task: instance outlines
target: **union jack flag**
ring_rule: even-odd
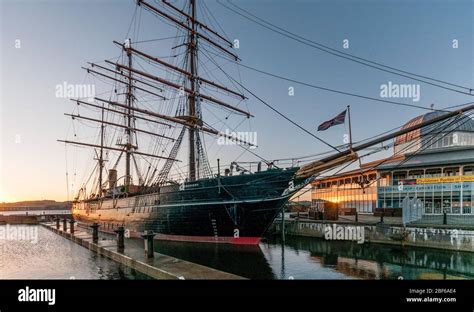
[[[318,131],[324,131],[331,127],[335,125],[342,124],[344,124],[346,115],[347,109],[345,110],[332,119],[324,122],[318,126]]]

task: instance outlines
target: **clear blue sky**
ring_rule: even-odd
[[[64,146],[55,141],[59,138],[64,138],[70,127],[70,121],[62,113],[72,111],[68,100],[55,98],[55,86],[64,82],[83,83],[85,62],[107,59],[120,54],[111,40],[124,41],[135,7],[135,0],[66,0],[1,0],[1,53],[0,156],[1,178],[0,201],[47,198],[61,200],[66,199],[65,174],[66,164]],[[342,49],[342,40],[349,39],[350,47],[346,52],[406,70],[474,88],[474,21],[474,1],[423,0],[411,1],[326,0],[322,1],[238,0],[234,2],[253,13],[293,32],[338,49]],[[395,83],[418,83],[411,80],[365,67],[318,51],[270,32],[227,10],[213,0],[207,0],[206,4],[229,36],[240,40],[239,55],[245,64],[278,74],[327,87],[379,98],[380,85],[391,81]],[[245,85],[288,116],[334,145],[342,144],[343,134],[347,132],[347,126],[338,126],[322,133],[315,133],[317,125],[341,112],[348,105],[352,106],[353,140],[359,140],[395,127],[424,112],[418,109],[388,105],[307,88],[242,69],[242,79]],[[269,159],[299,156],[325,151],[327,147],[283,120],[253,98],[246,104],[256,117],[251,123],[251,129],[258,132],[259,154]],[[415,104],[427,107],[432,103],[438,108],[471,101],[471,97],[421,84],[421,100]],[[158,38],[166,36],[166,31],[149,23],[140,32],[140,39]],[[452,49],[452,39],[459,40],[459,49]],[[289,86],[295,87],[295,96],[288,97]],[[15,39],[21,39],[21,49],[15,48]],[[393,99],[400,102],[413,103],[410,99]],[[233,155],[219,156],[231,161]],[[157,51],[155,55],[166,54],[170,51]],[[144,20],[152,14],[143,11]]]

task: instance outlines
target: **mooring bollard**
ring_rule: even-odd
[[[74,223],[75,223],[74,219],[72,219],[69,221],[70,225],[70,233],[73,234],[74,234]]]
[[[124,236],[125,230],[123,226],[119,226],[117,230],[113,231],[118,234],[117,241],[117,251],[119,252],[123,252],[125,247],[124,244]]]
[[[100,225],[98,223],[94,223],[90,226],[92,229],[92,239],[93,243],[98,243],[98,229]]]
[[[67,232],[67,220],[65,217],[63,220],[63,231],[66,232]]]
[[[153,231],[144,231],[146,232],[142,235],[140,236],[144,239],[145,249],[145,253],[147,258],[153,258],[154,256],[154,239],[155,233],[154,235]]]
[[[56,217],[55,221],[56,219],[56,229],[59,230],[60,228],[60,218],[58,217]]]

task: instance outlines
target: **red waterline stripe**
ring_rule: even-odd
[[[257,245],[261,242],[261,237],[241,237],[237,238],[233,237],[226,237],[204,236],[194,236],[178,235],[156,234],[155,239],[158,240],[181,241],[186,242],[194,242],[217,243],[224,243],[240,245]],[[140,238],[143,233],[134,231],[129,231],[130,237]],[[99,231],[111,234],[116,234],[113,229],[107,229],[99,228]]]
[[[225,237],[203,236],[193,236],[175,235],[157,234],[154,239],[161,240],[181,241],[196,242],[222,243],[238,244],[243,245],[257,245],[261,241],[261,237],[241,237],[237,238],[233,237]]]

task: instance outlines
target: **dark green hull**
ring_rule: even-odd
[[[137,235],[147,230],[157,232],[157,238],[175,240],[217,242],[226,242],[244,244],[253,244],[257,243],[291,196],[304,185],[304,181],[293,181],[297,168],[267,170],[263,172],[210,179],[204,179],[179,185],[172,185],[164,186],[155,192],[118,199],[106,199],[75,203],[73,213],[76,219],[85,222],[98,222],[107,230],[112,230],[116,227],[122,225],[133,235]]]

